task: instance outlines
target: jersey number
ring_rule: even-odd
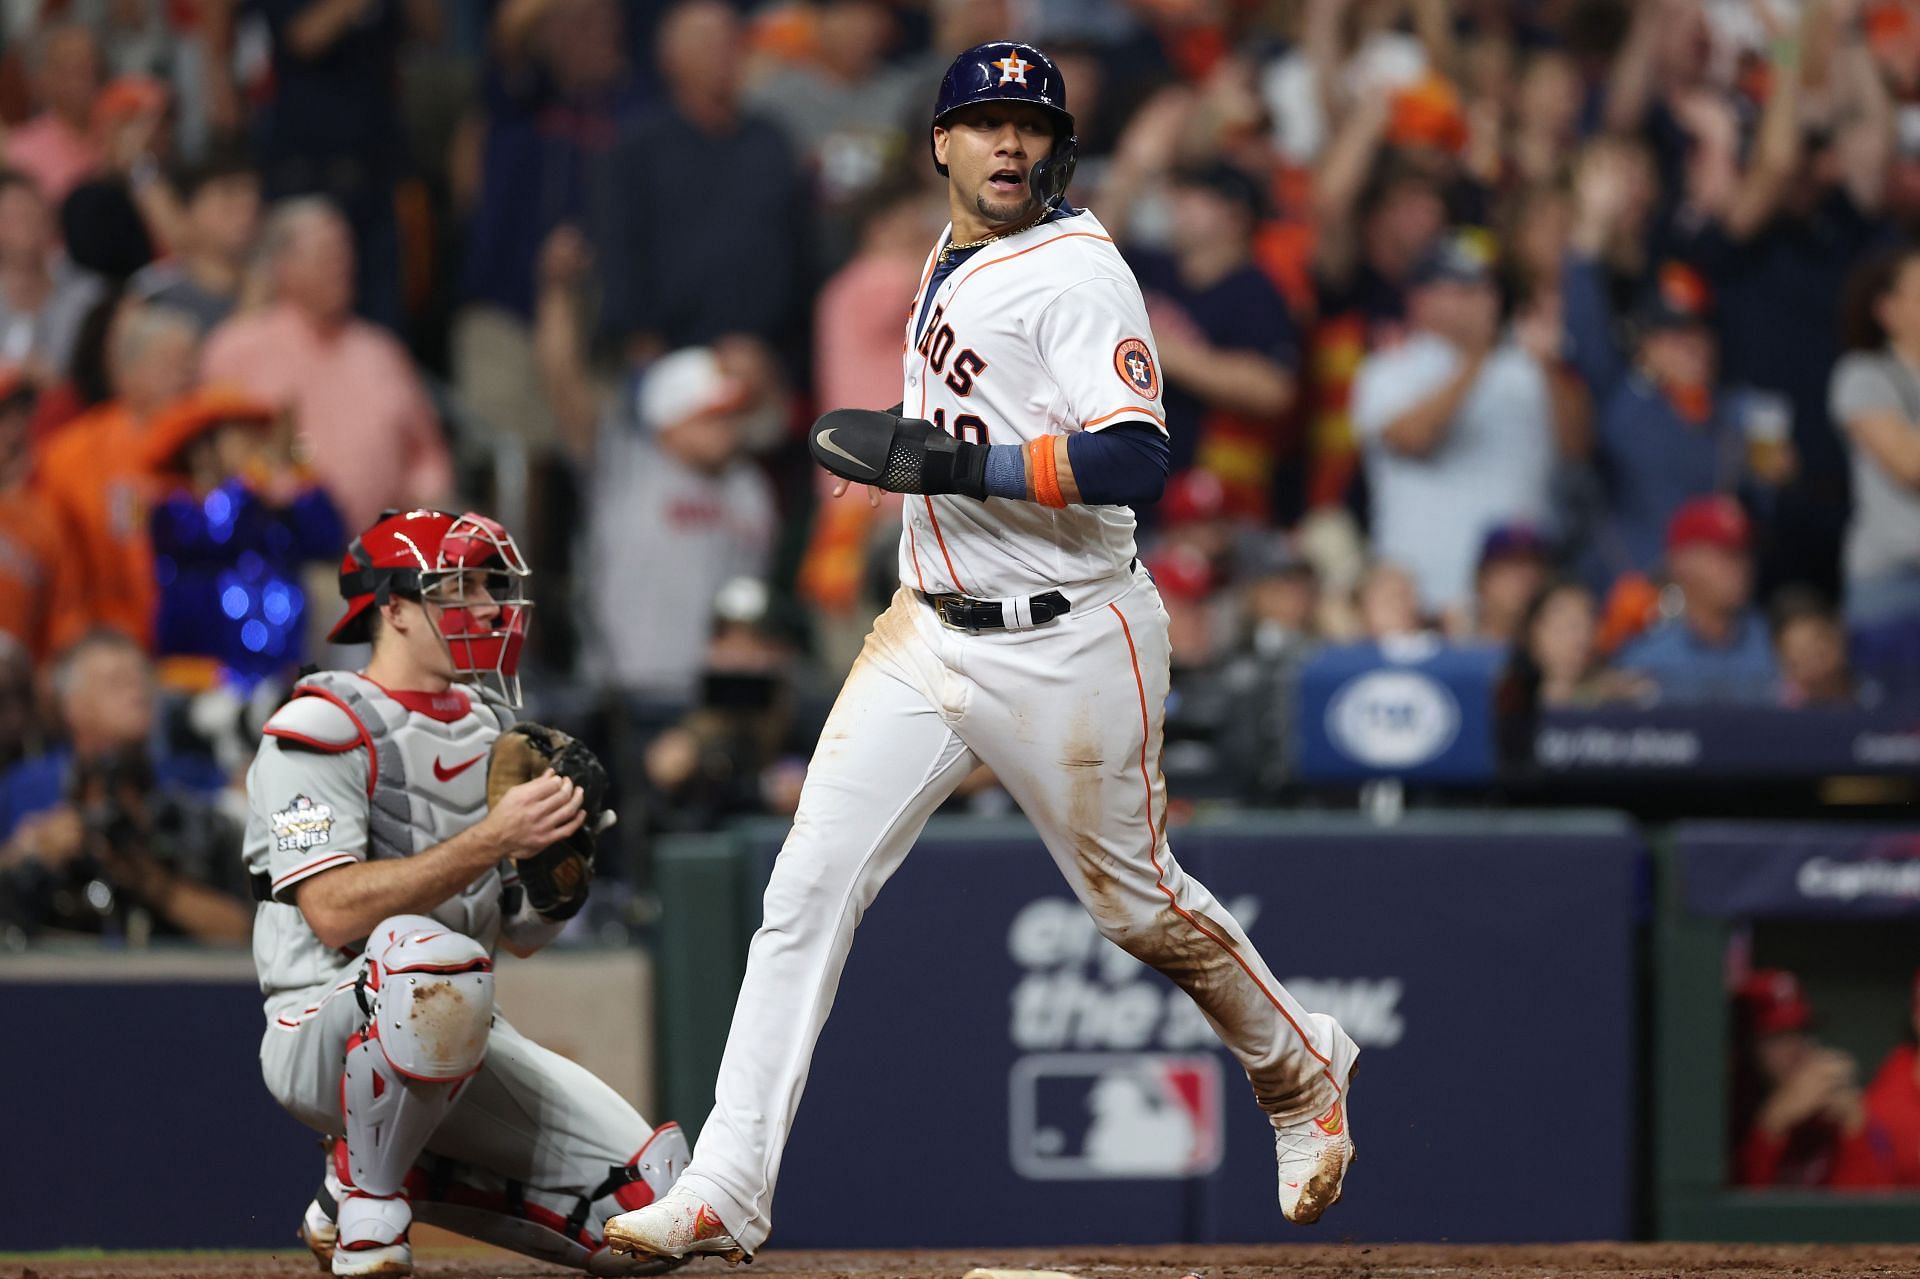
[[[983,446],[988,443],[988,426],[980,417],[970,414],[963,414],[954,418],[951,433],[959,439]],[[941,408],[935,408],[932,419],[933,424],[943,432],[948,431],[946,412]]]

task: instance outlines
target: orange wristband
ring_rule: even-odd
[[[1067,504],[1059,484],[1053,435],[1045,435],[1028,443],[1027,448],[1029,478],[1035,501],[1049,507],[1064,508]]]

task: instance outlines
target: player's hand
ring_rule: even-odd
[[[869,506],[877,509],[881,504],[881,490],[871,485],[860,485],[865,490]],[[836,476],[831,496],[837,499],[845,494],[854,482]]]
[[[481,824],[498,853],[515,861],[530,857],[579,831],[585,822],[584,793],[573,782],[550,771],[507,790]]]
[[[1830,1049],[1814,1049],[1791,1070],[1765,1102],[1758,1116],[1758,1124],[1763,1130],[1776,1137],[1785,1134],[1809,1118],[1826,1110],[1838,1092],[1854,1086],[1855,1064],[1846,1054]]]

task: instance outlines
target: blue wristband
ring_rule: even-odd
[[[985,465],[984,483],[987,495],[1025,501],[1028,497],[1028,489],[1024,446],[1016,444],[988,445],[988,453]]]

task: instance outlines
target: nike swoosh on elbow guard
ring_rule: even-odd
[[[824,429],[817,433],[816,442],[821,448],[865,469],[871,469],[868,464],[845,450],[832,441],[832,429]]]

